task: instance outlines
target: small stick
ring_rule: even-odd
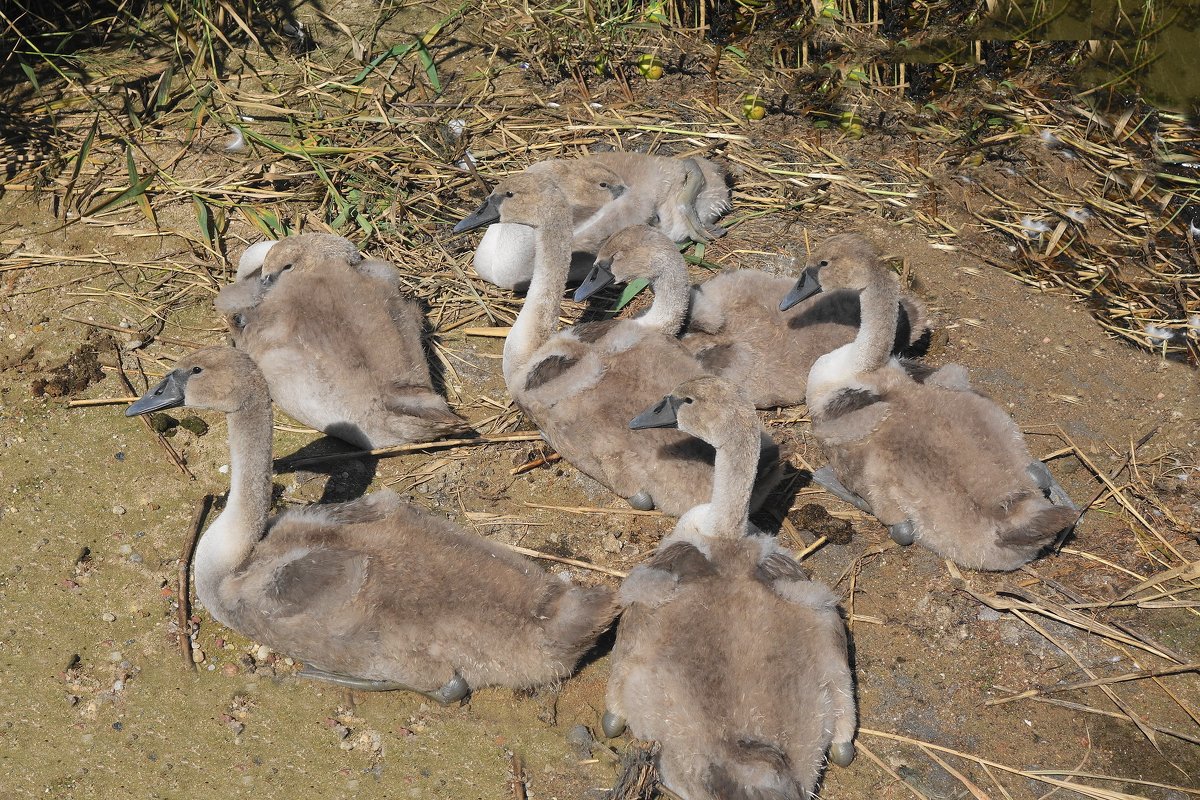
[[[866,756],[896,781],[901,784],[916,797],[920,800],[930,800],[927,796],[923,794],[913,787],[906,781],[893,769],[872,752],[861,740],[855,742],[855,748]]]
[[[823,535],[796,555],[796,560],[801,561],[823,546],[828,541],[826,536]]]
[[[540,504],[525,502],[524,506],[535,508],[561,511],[580,514],[611,514],[637,516],[645,516],[660,517],[665,516],[663,512],[654,510],[646,511],[630,509],[573,506],[561,506]]]
[[[141,415],[139,418],[144,425],[153,435],[175,465],[191,480],[195,480],[195,477],[181,457],[162,434],[155,430],[147,415]],[[117,355],[117,373],[128,392],[133,395],[136,391],[125,372],[120,356],[120,351],[115,348]]]
[[[84,320],[64,315],[62,319],[79,324],[123,333],[143,335],[147,337],[147,341],[156,339],[162,343],[194,349],[202,348],[202,344],[180,339],[154,334],[148,334],[135,328],[123,328],[119,326],[110,324]]]
[[[627,577],[628,573],[570,558],[557,556],[526,548],[501,542],[496,542],[504,547],[520,554],[535,558],[557,562],[621,578]]]
[[[69,408],[125,404],[133,403],[140,398],[134,396],[129,397],[101,398],[74,400],[69,400],[66,405]]]
[[[510,475],[518,475],[523,474],[541,466],[552,464],[561,461],[561,455],[556,453],[552,453],[543,457],[539,457],[532,460],[510,470]]]
[[[177,621],[179,631],[180,650],[186,668],[192,670],[196,669],[191,646],[190,631],[190,596],[189,569],[202,526],[213,499],[212,495],[206,494],[200,501],[193,517],[192,524],[179,561],[178,568]]]
[[[506,338],[512,327],[464,327],[458,329],[463,335],[470,336],[496,338]]]
[[[541,440],[541,434],[537,432],[517,432],[471,438],[451,439],[429,442],[405,444],[368,450],[361,450],[295,459],[281,459],[276,465],[276,471],[286,471],[297,467],[330,461],[369,456],[383,456],[435,449],[441,449],[462,446],[476,446],[499,443]]]
[[[1057,693],[1115,683],[1200,671],[1200,663],[1189,663],[1157,670],[1145,670],[1065,685],[1028,690],[1007,697],[991,699],[984,703],[988,706],[995,706],[1040,695]]]
[[[512,776],[511,787],[514,800],[528,800],[526,783],[526,779],[522,762],[519,756],[515,753],[510,753],[510,760],[513,778]]]

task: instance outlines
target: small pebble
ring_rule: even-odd
[[[116,615],[110,612],[104,612],[101,617],[103,621],[108,622],[115,622],[116,618]]]
[[[112,651],[109,655],[109,660],[114,663],[120,663],[123,659],[123,654],[119,651]]]
[[[593,741],[592,735],[585,725],[580,724],[574,726],[568,731],[566,739],[569,744],[579,747],[589,747]]]
[[[112,508],[112,512],[117,515],[123,515],[126,513],[126,509],[120,505],[116,505]]]
[[[143,558],[139,553],[134,553],[129,556],[130,563],[139,564],[143,562]]]
[[[119,721],[112,723],[112,729],[118,732],[123,730],[123,723]]]
[[[192,658],[193,662],[198,664],[203,662],[205,659],[205,652],[201,649],[197,648],[192,651]]]
[[[123,452],[117,452],[114,457],[118,462],[122,462],[125,460],[126,454]]]
[[[132,552],[132,546],[128,544],[124,544],[119,547],[119,551],[121,555],[125,556],[129,556]]]
[[[978,619],[982,621],[990,622],[999,620],[1001,618],[1001,614],[997,611],[990,608],[984,607],[979,610],[978,615]]]
[[[117,692],[123,691],[125,685],[123,680],[115,680],[112,686],[112,691]]]
[[[228,663],[223,665],[221,670],[223,675],[227,677],[233,677],[237,675],[239,670],[236,664]]]
[[[612,553],[620,553],[622,549],[622,543],[611,533],[606,535],[602,541],[602,547],[605,552]]]
[[[271,656],[271,649],[265,645],[260,645],[256,650],[254,654],[255,660],[258,662],[265,662]]]

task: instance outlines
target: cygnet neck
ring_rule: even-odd
[[[227,414],[231,485],[225,508],[204,534],[197,547],[195,565],[197,595],[214,616],[223,621],[222,605],[218,590],[222,579],[237,569],[251,553],[264,534],[272,500],[271,461],[271,442],[272,418],[270,400],[263,388],[263,397],[251,397],[239,411]]]
[[[678,335],[688,311],[690,296],[690,286],[685,264],[679,252],[672,248],[668,250],[656,250],[651,257],[647,272],[656,276],[652,280],[654,298],[651,307],[638,321],[645,326],[673,337]]]
[[[572,239],[570,222],[552,217],[543,219],[533,228],[535,248],[533,273],[523,306],[505,342],[502,369],[506,384],[512,393],[517,389],[512,384],[514,376],[527,366],[535,351],[552,336],[556,328],[571,263]]]

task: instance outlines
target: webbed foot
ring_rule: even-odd
[[[304,678],[332,683],[351,690],[372,692],[395,691],[408,691],[420,694],[442,705],[446,705],[466,697],[470,690],[465,680],[456,674],[446,685],[433,692],[428,692],[400,682],[387,680],[368,679],[320,670],[306,665],[297,674]]]
[[[636,510],[647,511],[653,510],[655,506],[653,499],[647,491],[643,490],[632,496],[627,498],[627,502]]]
[[[602,716],[601,725],[602,731],[605,737],[610,739],[619,736],[625,731],[627,722],[625,718],[606,710]]]
[[[873,514],[872,509],[864,499],[847,488],[838,480],[830,466],[825,466],[815,471],[812,475],[813,482],[819,485],[838,498],[853,505],[864,513]]]
[[[1029,464],[1026,470],[1043,492],[1056,505],[1078,510],[1078,508],[1058,482],[1054,478],[1043,462],[1035,461]]]
[[[331,683],[353,690],[373,692],[392,691],[421,691],[409,686],[395,681],[368,679],[329,672],[305,665],[297,674],[299,677]]]
[[[839,767],[847,767],[854,759],[856,754],[853,742],[836,742],[831,745],[830,749],[829,758],[832,763]]]
[[[726,235],[728,231],[725,227],[717,225],[705,225],[705,231],[711,239],[715,239],[720,238]]]
[[[911,520],[906,520],[903,522],[888,526],[890,538],[898,544],[903,546],[907,546],[912,544],[915,538],[915,533],[914,526]]]
[[[461,700],[469,694],[470,688],[466,681],[457,673],[441,688],[431,693],[422,693],[442,705],[447,705]]]

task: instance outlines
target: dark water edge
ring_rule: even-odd
[[[1115,0],[1024,0],[996,3],[976,34],[979,39],[1005,41],[1032,40],[1088,43],[1075,80],[1080,90],[1098,92],[1110,89],[1124,93],[1137,93],[1147,102],[1161,108],[1200,116],[1200,3],[1193,0],[1144,0],[1138,4]]]

